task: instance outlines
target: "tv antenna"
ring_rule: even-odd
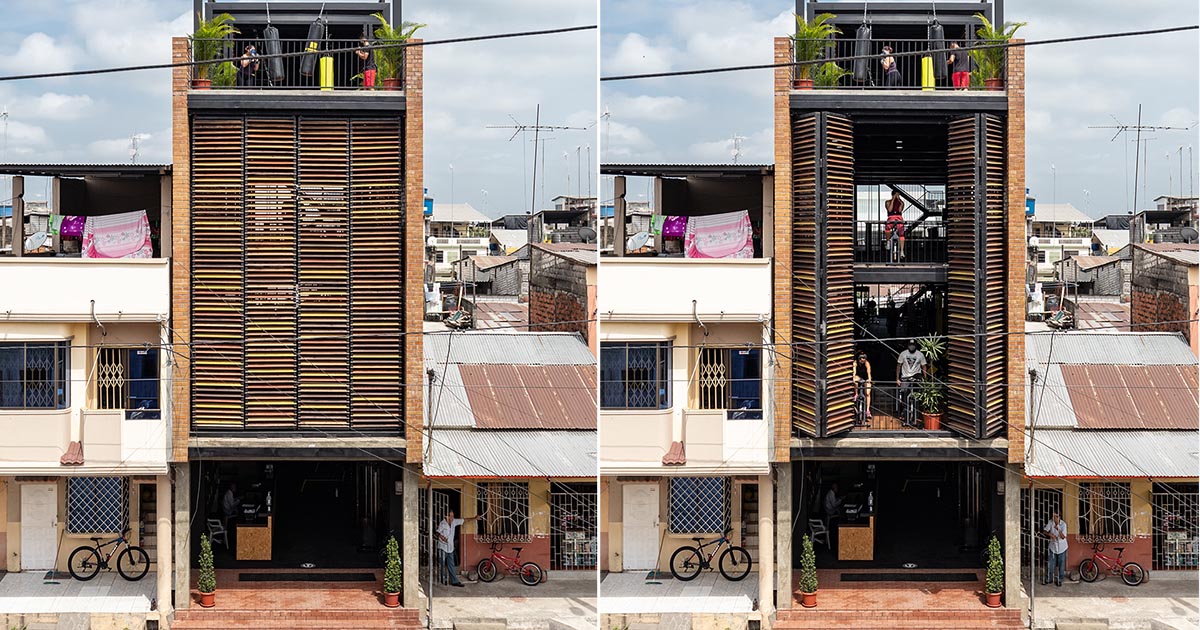
[[[141,133],[136,133],[131,136],[129,147],[130,163],[135,165],[140,149],[140,141],[149,138],[149,135]]]
[[[522,124],[509,114],[515,125],[489,125],[485,128],[498,129],[514,129],[513,133],[508,140],[512,141],[518,135],[530,131],[534,131],[534,156],[533,161],[534,167],[532,191],[533,198],[530,202],[531,215],[536,212],[537,180],[537,167],[540,133],[544,131],[561,130],[584,130],[588,128],[559,125],[541,125],[540,120],[540,102],[535,108],[535,121],[533,125]]]
[[[734,134],[731,138],[731,145],[732,143],[731,151],[732,163],[737,164],[742,152],[742,141],[746,139],[746,137]]]
[[[1133,130],[1136,134],[1135,142],[1135,157],[1134,164],[1135,170],[1132,211],[1137,213],[1137,189],[1139,174],[1139,160],[1142,147],[1142,131],[1177,130],[1190,130],[1196,123],[1186,127],[1142,125],[1142,105],[1139,103],[1137,123],[1133,125],[1124,124],[1113,115],[1109,115],[1117,125],[1090,126],[1087,128],[1100,129],[1116,129],[1115,133],[1110,142],[1114,141],[1122,134]],[[1142,177],[1146,177],[1146,173],[1141,173]]]

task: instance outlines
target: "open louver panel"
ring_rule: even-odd
[[[246,427],[251,428],[293,427],[296,422],[297,329],[296,324],[296,136],[295,119],[289,118],[251,118],[246,120],[245,161],[245,275],[246,349],[245,353]]]
[[[303,427],[344,427],[349,425],[350,378],[350,298],[349,127],[348,121],[302,118],[299,123],[298,166],[298,223],[297,227],[299,362],[299,424]]]
[[[402,417],[404,367],[402,357],[404,322],[403,226],[402,213],[402,131],[399,119],[352,122],[351,129],[351,291],[352,423],[357,429],[396,426]]]
[[[982,437],[993,437],[1007,430],[1006,407],[1007,341],[1004,335],[1007,319],[1006,288],[1007,284],[1005,259],[1007,246],[1006,219],[1006,167],[1005,125],[1003,119],[994,115],[980,115],[984,128],[984,142],[985,154],[983,178],[985,186],[983,235],[984,277],[979,279],[980,289],[983,293],[982,321],[984,337],[980,339],[982,377],[980,387],[983,420],[981,424]]]
[[[824,254],[824,278],[820,281],[825,297],[825,344],[823,348],[825,358],[824,435],[828,436],[852,430],[854,422],[853,403],[854,303],[854,210],[855,197],[854,174],[853,127],[850,119],[842,115],[824,114],[824,245],[819,252]]]
[[[216,427],[241,427],[244,413],[243,366],[243,222],[243,123],[241,119],[208,119],[194,121],[192,137],[191,227],[192,247],[191,361],[192,379],[192,418],[197,425]]]
[[[792,262],[791,321],[792,331],[790,352],[792,357],[791,372],[791,414],[794,429],[804,435],[816,436],[818,431],[818,391],[817,387],[819,351],[816,345],[817,339],[819,298],[817,292],[817,197],[819,160],[817,155],[819,115],[810,113],[792,116]]]
[[[976,434],[975,384],[977,375],[975,339],[976,323],[976,225],[977,211],[976,186],[979,158],[979,143],[975,116],[968,116],[950,121],[948,133],[947,207],[946,212],[948,260],[948,306],[947,379],[948,385],[945,426],[951,430],[973,438]]]

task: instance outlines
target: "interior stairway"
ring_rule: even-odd
[[[205,609],[195,606],[185,611],[175,611],[175,621],[171,625],[172,630],[255,630],[288,629],[305,630],[314,629],[341,630],[345,629],[374,630],[415,630],[424,627],[420,620],[418,609],[402,608],[388,609],[381,606],[377,609],[271,609],[272,602],[263,601],[263,610],[233,610],[218,608]]]
[[[870,602],[864,602],[864,609],[852,610],[836,610],[821,607],[818,593],[818,607],[811,609],[798,608],[778,611],[776,622],[773,627],[777,630],[838,630],[848,628],[859,630],[1020,630],[1027,628],[1022,622],[1020,609],[997,608],[993,609],[984,607],[965,609],[943,610],[924,609],[912,610],[873,610],[865,608]]]

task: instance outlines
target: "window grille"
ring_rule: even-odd
[[[761,418],[761,373],[760,352],[759,348],[700,348],[698,369],[699,409],[737,410],[730,414],[731,419]]]
[[[668,524],[670,533],[722,533],[729,523],[730,511],[730,484],[728,478],[718,477],[681,477],[669,479],[669,511]]]
[[[67,533],[105,533],[120,534],[128,524],[129,483],[126,477],[72,477],[67,479]]]
[[[1089,543],[1131,542],[1131,502],[1130,485],[1126,483],[1081,483],[1079,495],[1079,525],[1078,529],[1080,542]]]
[[[669,381],[671,343],[612,343],[602,344],[601,355],[601,407],[607,409],[665,409],[670,406]]]
[[[480,484],[477,506],[479,515],[477,539],[481,542],[490,543],[501,543],[526,542],[531,540],[529,532],[529,491],[527,483],[503,482]]]
[[[1200,565],[1200,485],[1183,483],[1155,483],[1152,488],[1153,558],[1152,570],[1196,570]]]
[[[1053,513],[1057,512],[1062,517],[1063,491],[1059,489],[1035,488],[1035,500],[1033,522],[1036,551],[1035,565],[1044,568],[1048,555],[1049,538],[1042,536],[1043,528],[1051,520]],[[1030,559],[1030,519],[1029,488],[1021,488],[1021,558],[1022,566],[1028,566]]]
[[[11,409],[62,409],[68,406],[67,383],[69,342],[52,342],[48,343],[12,343],[0,344],[0,408]]]
[[[157,348],[106,348],[99,349],[97,372],[97,396],[100,409],[115,409],[126,410],[128,419],[156,419],[160,417],[159,404],[159,369]]]
[[[551,487],[551,539],[552,547],[551,570],[595,569],[597,565],[597,501],[595,485],[582,483],[571,484],[553,483]]]

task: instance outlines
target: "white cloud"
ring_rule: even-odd
[[[620,41],[611,57],[603,62],[603,74],[608,75],[663,72],[671,70],[677,52],[668,45],[656,45],[640,33],[629,33]]]
[[[773,128],[769,127],[755,132],[747,137],[742,137],[740,149],[737,158],[738,163],[773,163],[774,137]],[[735,144],[732,133],[729,137],[703,142],[695,143],[689,146],[688,155],[693,157],[698,162],[728,163],[734,160]]]
[[[20,115],[28,118],[61,121],[78,120],[93,114],[93,102],[91,97],[85,94],[79,95],[70,95],[53,92],[46,92],[35,98],[26,100],[19,100],[14,103],[12,115]]]
[[[0,70],[10,74],[27,74],[61,72],[74,69],[76,59],[79,55],[78,49],[68,44],[61,43],[51,36],[41,32],[36,32],[24,37],[13,54],[0,56]]]
[[[615,94],[610,98],[605,100],[612,115],[620,119],[655,121],[675,120],[692,114],[696,108],[684,98],[676,96],[657,96],[645,95],[629,96],[621,94]]]
[[[117,163],[128,162],[130,158],[131,138],[136,133],[139,139],[138,148],[138,163],[169,163],[171,159],[171,133],[169,128],[155,133],[134,132],[128,136],[96,140],[88,143],[86,149],[91,158],[99,162],[110,162]]]

